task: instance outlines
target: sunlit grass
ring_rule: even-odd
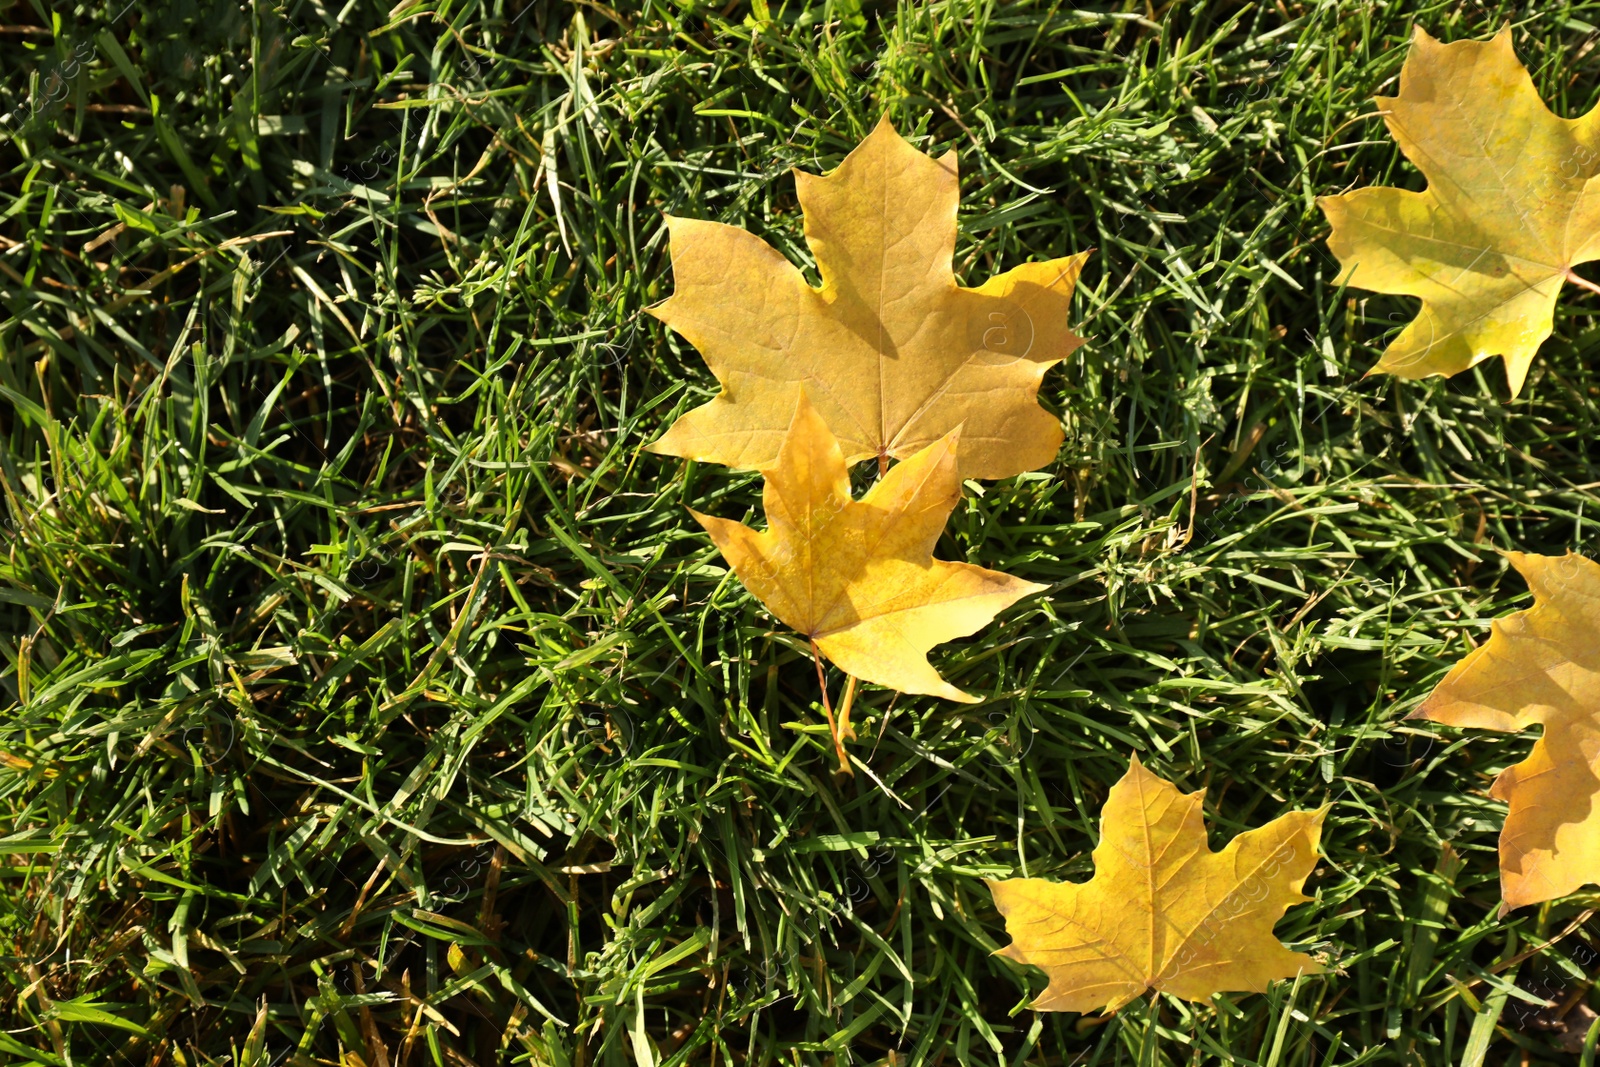
[[[1377,182],[1419,187],[1368,102],[1397,75],[1414,17],[1443,40],[1492,34],[1511,8],[1366,4],[1180,5],[1095,12],[1048,4],[447,5],[155,3],[0,8],[0,426],[7,526],[0,538],[0,776],[4,1056],[42,1064],[1067,1064],[1572,1062],[1547,1001],[1585,997],[1600,956],[1576,929],[1595,894],[1499,918],[1492,777],[1532,741],[1399,722],[1497,615],[1527,600],[1495,549],[1600,550],[1593,299],[1570,288],[1521,400],[1509,404],[1499,361],[1447,382],[1361,378],[1413,307],[1336,286],[1315,195]],[[937,550],[1052,586],[935,660],[954,685],[992,698],[969,707],[864,687],[856,704],[858,774],[838,779],[810,656],[745,594],[683,508],[758,517],[759,479],[646,454],[640,447],[716,387],[695,351],[642,311],[672,290],[662,212],[737,223],[810,269],[790,168],[832,168],[886,109],[922,148],[959,153],[963,195],[957,271],[970,284],[1017,263],[1094,249],[1076,304],[1086,346],[1044,384],[1069,436],[1054,467],[970,491]],[[982,877],[1087,878],[1101,800],[1133,754],[1187,791],[1203,787],[1217,843],[1291,809],[1332,803],[1321,862],[1277,933],[1331,972],[1206,1004],[1139,1000],[1112,1019],[1031,1013],[1043,977],[990,956],[1006,939]],[[1581,114],[1595,97],[1597,4],[1537,7],[1516,24],[1517,49],[1559,114]]]

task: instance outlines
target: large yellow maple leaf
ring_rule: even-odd
[[[1220,853],[1209,850],[1202,814],[1203,790],[1186,795],[1142,766],[1135,755],[1125,776],[1111,789],[1102,811],[1100,841],[1093,853],[1095,873],[1090,881],[1076,884],[1026,878],[987,882],[1014,942],[999,954],[1044,970],[1050,983],[1032,1008],[1055,1011],[1115,1011],[1150,989],[1197,1001],[1223,991],[1265,991],[1270,980],[1322,972],[1310,956],[1290,951],[1272,935],[1273,927],[1289,906],[1307,900],[1299,891],[1314,864],[1326,809],[1292,812],[1234,838]]]
[[[1333,227],[1328,242],[1343,268],[1338,280],[1359,288],[1422,298],[1421,312],[1388,347],[1371,373],[1385,372],[1409,379],[1458,373],[1493,355],[1503,355],[1512,396],[1519,394],[1537,349],[1551,331],[1554,306],[1564,279],[1595,289],[1571,269],[1600,255],[1600,109],[1572,121],[1556,117],[1541,101],[1525,68],[1517,61],[1508,25],[1488,42],[1439,43],[1418,26],[1400,76],[1399,96],[1375,99],[1398,146],[1428,179],[1424,193],[1376,186],[1317,200]]]
[[[925,656],[934,645],[973,633],[1016,600],[1047,587],[970,564],[935,560],[930,553],[961,493],[956,464],[959,430],[954,430],[888,471],[858,502],[852,499],[845,457],[838,442],[802,390],[786,437],[773,465],[762,472],[768,529],[760,533],[738,522],[692,511],[744,584],[779,620],[809,638],[817,650],[849,675],[909,693],[934,695],[968,703],[980,700],[945,682]]]
[[[823,177],[795,171],[806,237],[823,284],[817,289],[779,252],[743,229],[714,222],[668,217],[675,294],[649,311],[697,347],[723,388],[713,400],[683,415],[651,450],[741,468],[766,469],[777,456],[801,384],[841,443],[847,461],[909,457],[962,424],[961,476],[1000,479],[1050,463],[1064,437],[1058,421],[1035,399],[1043,374],[1083,342],[1066,325],[1075,282],[1088,253],[1017,267],[975,289],[958,286],[952,271],[959,192],[955,152],[933,159],[904,141],[885,118],[836,170]]]
[[[1509,552],[1506,558],[1526,579],[1534,595],[1534,607],[1494,621],[1489,639],[1457,663],[1413,715],[1451,726],[1518,732],[1539,723],[1544,730],[1527,759],[1500,772],[1490,794],[1510,805],[1499,843],[1503,911],[1568,895],[1587,883],[1600,883],[1600,564],[1572,552],[1562,558]]]

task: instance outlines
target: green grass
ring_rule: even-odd
[[[1600,551],[1594,300],[1570,286],[1522,399],[1509,403],[1499,360],[1446,382],[1361,378],[1413,305],[1337,287],[1315,196],[1375,182],[1420,187],[1368,102],[1397,76],[1413,18],[1443,40],[1488,36],[1510,6],[1197,2],[1092,13],[1058,3],[565,5],[499,0],[364,4],[0,0],[0,426],[7,526],[0,536],[1,1060],[45,1064],[793,1064],[1312,1065],[1574,1062],[1542,1002],[1586,997],[1600,960],[1596,891],[1499,919],[1492,774],[1524,756],[1532,739],[1398,723],[1495,617],[1528,601],[1496,549]],[[1087,345],[1044,384],[1069,436],[1053,467],[968,492],[938,550],[1052,586],[934,661],[981,706],[862,689],[854,777],[836,778],[810,656],[745,594],[683,508],[759,521],[759,479],[643,453],[642,446],[715,387],[697,353],[641,311],[671,291],[663,211],[747,226],[809,269],[790,168],[830,169],[886,110],[920,146],[959,151],[964,192],[956,269],[971,284],[1019,262],[1095,248],[1075,305]],[[1100,803],[1132,753],[1184,789],[1203,788],[1215,844],[1291,809],[1331,803],[1322,859],[1278,935],[1327,962],[1328,974],[1203,1004],[1145,998],[1111,1018],[1031,1013],[1043,976],[990,956],[1007,939],[982,877],[1088,877]],[[1517,49],[1558,114],[1581,114],[1600,94],[1599,4],[1535,4],[1515,23]]]

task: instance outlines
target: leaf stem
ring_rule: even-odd
[[[1569,266],[1565,272],[1565,278],[1572,283],[1596,293],[1600,293],[1600,286],[1579,275]]]
[[[824,710],[840,763],[840,773],[853,774],[853,770],[850,766],[843,745],[840,729],[836,723],[828,693],[820,653],[813,639],[810,645],[818,676]],[[853,700],[854,678],[851,677],[846,690],[846,701],[843,707],[844,715],[848,715],[850,701]]]
[[[850,721],[850,714],[856,692],[858,679],[852,675],[847,675],[847,681],[838,714],[839,736],[841,740],[855,740],[855,732]]]

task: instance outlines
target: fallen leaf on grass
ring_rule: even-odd
[[[1575,553],[1560,557],[1507,552],[1508,561],[1525,577],[1534,595],[1534,607],[1494,621],[1489,639],[1458,662],[1412,716],[1447,725],[1516,732],[1541,723],[1544,732],[1525,761],[1506,768],[1495,780],[1490,794],[1510,805],[1499,843],[1503,914],[1515,908],[1564,897],[1586,884],[1600,883],[1600,564]]]
[[[1075,282],[1088,253],[1017,267],[971,290],[957,285],[952,269],[959,190],[955,153],[933,159],[910,146],[885,119],[835,170],[824,178],[796,171],[797,192],[805,217],[805,234],[823,284],[816,290],[782,254],[743,229],[714,222],[668,217],[675,293],[650,311],[697,347],[723,388],[716,398],[682,416],[651,450],[745,469],[767,469],[775,461],[802,382],[827,425],[839,436],[846,462],[909,457],[963,424],[959,469],[962,477],[1003,478],[1050,463],[1064,438],[1058,420],[1036,402],[1043,373],[1083,343],[1066,325]]]
[[[1343,268],[1337,282],[1374,291],[1422,298],[1420,313],[1387,348],[1373,370],[1408,378],[1456,374],[1491,356],[1503,354],[1512,397],[1519,394],[1537,349],[1552,330],[1553,310],[1563,280],[1600,291],[1571,269],[1600,255],[1600,111],[1569,121],[1549,112],[1514,53],[1509,25],[1488,42],[1439,43],[1418,26],[1400,76],[1399,96],[1375,99],[1395,142],[1429,180],[1424,193],[1375,186],[1317,200],[1333,227],[1328,242]]]
[[[851,676],[909,693],[934,695],[968,703],[980,700],[948,684],[927,661],[926,652],[936,645],[974,632],[1015,601],[1047,587],[969,564],[936,560],[930,554],[961,493],[956,464],[959,431],[954,430],[887,472],[858,502],[851,499],[845,454],[803,392],[775,463],[763,471],[768,529],[760,533],[738,522],[693,512],[744,584],[779,620],[809,638],[819,652]]]
[[[1265,991],[1270,980],[1322,972],[1309,956],[1286,949],[1271,931],[1289,906],[1310,899],[1299,892],[1314,863],[1326,809],[1292,812],[1236,837],[1219,853],[1210,852],[1202,815],[1203,790],[1185,794],[1141,766],[1136,756],[1124,777],[1112,788],[1102,809],[1100,842],[1093,852],[1095,875],[1085,884],[1022,878],[987,882],[1014,942],[998,954],[1042,969],[1050,979],[1046,991],[1030,1006],[1041,1011],[1115,1011],[1150,989],[1196,1001],[1224,991]]]

